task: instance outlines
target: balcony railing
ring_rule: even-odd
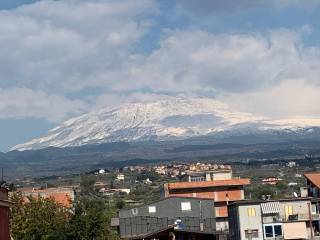
[[[284,222],[290,222],[301,221],[305,221],[309,220],[309,215],[307,214],[300,214],[286,215],[278,214],[280,215],[264,216],[263,217],[263,223],[267,223]],[[320,216],[319,214],[318,218]],[[312,219],[314,219],[313,217]]]
[[[312,214],[312,219],[315,220],[320,220],[320,214]]]

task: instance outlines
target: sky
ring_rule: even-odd
[[[300,117],[307,118],[320,118],[320,14],[320,0],[163,0],[0,0],[0,151],[7,151],[15,145],[45,133],[50,129],[69,118],[97,109],[135,101],[152,101],[164,96],[211,97],[223,102],[238,110],[277,119],[283,119]]]

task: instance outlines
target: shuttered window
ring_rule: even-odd
[[[252,217],[256,216],[256,209],[254,208],[248,208],[247,211],[249,217]]]
[[[293,215],[293,206],[291,205],[285,205],[285,213],[286,221],[288,219],[290,215]]]

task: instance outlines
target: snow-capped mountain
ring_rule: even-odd
[[[38,149],[53,146],[58,147],[79,146],[87,144],[93,144],[124,141],[130,142],[134,141],[153,140],[185,139],[190,137],[219,134],[226,132],[227,134],[259,131],[282,130],[292,129],[297,130],[309,125],[304,123],[300,127],[299,120],[286,121],[282,120],[276,121],[270,120],[248,113],[241,112],[230,109],[227,105],[213,99],[205,98],[195,98],[169,97],[165,99],[153,102],[131,103],[124,104],[118,107],[101,109],[69,120],[63,123],[59,126],[49,131],[47,135],[13,147],[12,150],[21,150]],[[314,120],[314,125],[320,126],[320,121]]]

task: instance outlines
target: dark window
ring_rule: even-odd
[[[281,225],[275,225],[274,227],[274,231],[275,237],[280,236],[282,236],[282,229]]]
[[[265,233],[266,237],[273,237],[273,226],[265,226]]]
[[[270,225],[264,226],[265,233],[265,237],[268,238],[272,238],[282,236],[282,226],[278,224],[273,224],[275,225]]]

